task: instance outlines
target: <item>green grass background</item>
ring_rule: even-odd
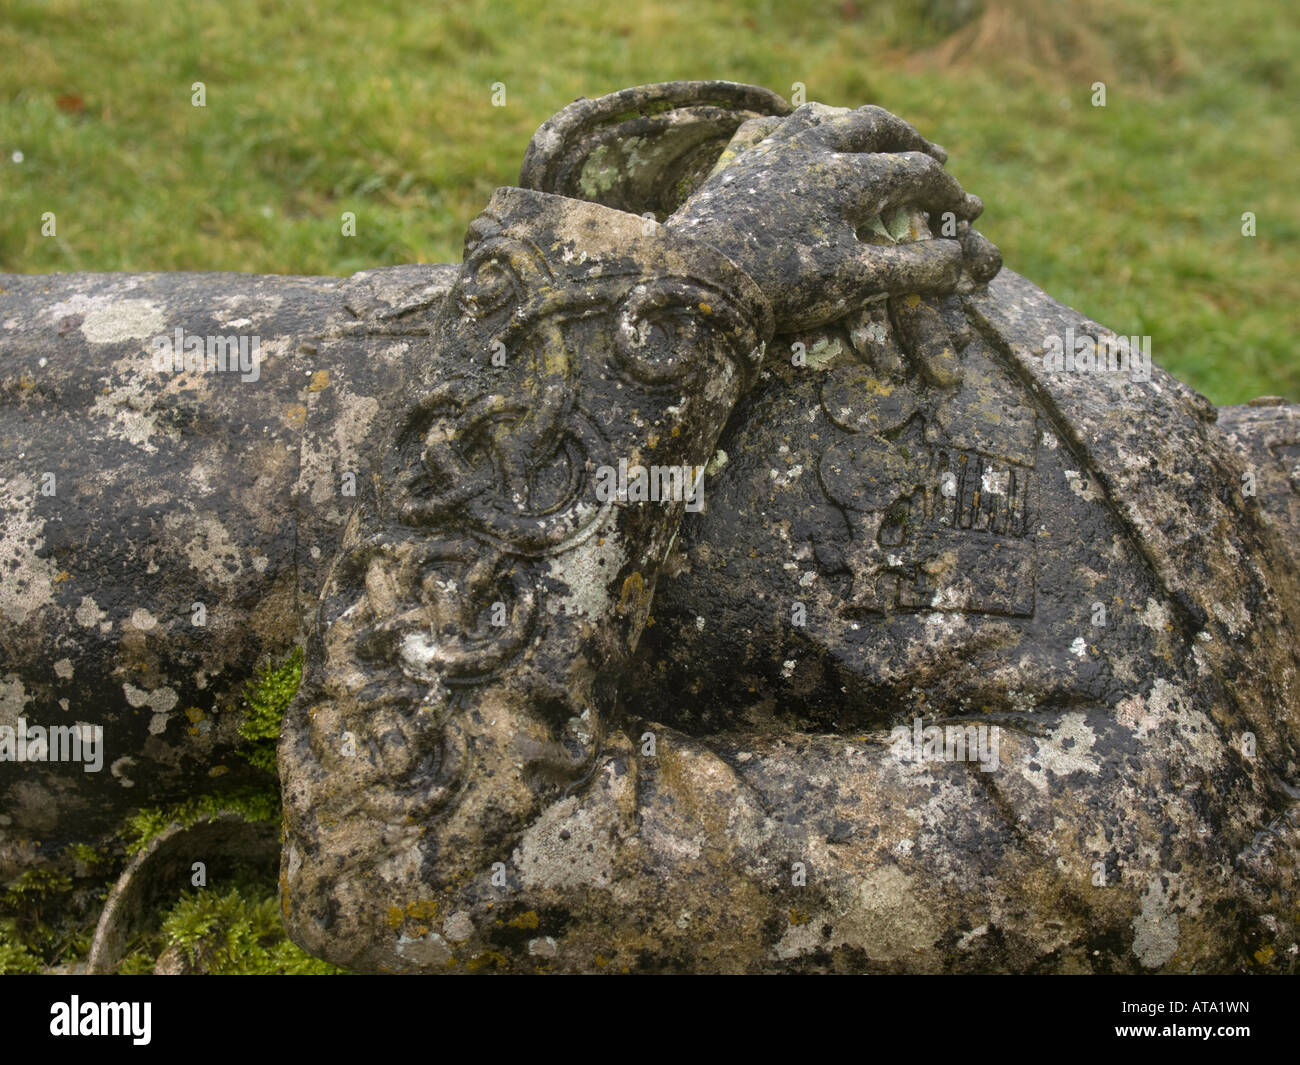
[[[537,125],[570,100],[641,83],[682,78],[722,78],[766,85],[788,97],[798,81],[811,99],[846,107],[874,102],[900,114],[950,150],[949,169],[987,204],[980,228],[1003,249],[1005,262],[1068,303],[1125,334],[1151,334],[1155,359],[1221,404],[1272,392],[1300,401],[1295,335],[1298,297],[1296,179],[1300,7],[1275,0],[839,0],[823,3],[522,0],[409,3],[392,0],[0,0],[0,270],[27,272],[194,269],[339,274],[379,265],[458,260],[464,228],[498,185],[515,183],[524,148]],[[1242,212],[1257,214],[1257,237],[1241,235]],[[339,232],[344,210],[357,215],[356,237]],[[194,81],[206,84],[207,107],[190,105]],[[41,236],[42,213],[55,212],[57,236]],[[1107,107],[1089,103],[1096,81],[1106,83]],[[506,107],[491,106],[492,84],[506,85]]]

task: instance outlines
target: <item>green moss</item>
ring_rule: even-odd
[[[77,860],[89,868],[93,868],[107,861],[108,857],[90,845],[82,843],[78,843],[70,846],[67,851]]]
[[[274,884],[248,875],[223,893],[208,891],[186,892],[131,947],[117,969],[122,974],[150,974],[165,953],[170,965],[213,974],[326,974],[343,972],[306,954],[286,936],[281,920]],[[240,752],[252,765],[276,775],[276,752],[283,715],[297,692],[302,673],[303,651],[298,647],[284,660],[263,665],[249,682],[244,691],[244,712],[237,731],[249,743]],[[127,854],[137,854],[175,821],[186,827],[231,811],[250,821],[277,821],[282,817],[278,785],[201,796],[171,806],[140,809],[122,827]]]
[[[70,890],[72,885],[68,876],[48,868],[36,868],[23,872],[6,886],[2,899],[7,906],[18,905]]]
[[[39,972],[49,966],[79,960],[87,954],[98,908],[102,895],[83,886],[78,887],[69,876],[49,868],[36,868],[24,872],[8,883],[0,893],[0,968],[0,974]]]
[[[313,975],[341,974],[345,971],[305,954],[285,935],[275,894],[258,883],[245,882],[223,893],[187,890],[162,919],[160,928],[137,942],[118,967],[120,974],[143,974],[152,972],[158,958],[169,953],[169,960],[193,971],[225,975],[280,974]]]
[[[281,812],[278,791],[249,788],[222,795],[203,795],[172,806],[142,808],[123,824],[123,836],[127,853],[133,855],[144,849],[147,844],[176,820],[185,828],[204,820],[209,820],[224,812],[235,812],[248,821],[278,821]]]
[[[245,712],[238,728],[239,733],[252,745],[240,753],[254,766],[272,773],[277,771],[276,752],[283,716],[297,691],[301,678],[304,651],[299,646],[279,665],[273,663],[263,666],[248,683],[245,693]]]
[[[4,918],[0,923],[0,975],[7,975],[39,972],[42,966],[42,959],[30,951],[20,940],[14,921]]]

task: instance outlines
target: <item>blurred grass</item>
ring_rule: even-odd
[[[337,274],[390,263],[458,260],[465,226],[498,185],[514,183],[527,139],[543,120],[574,97],[675,78],[722,78],[761,84],[789,96],[794,82],[805,83],[808,98],[846,107],[875,102],[902,115],[951,151],[949,168],[988,205],[980,228],[1003,249],[1005,262],[1059,298],[1125,334],[1151,334],[1155,359],[1221,404],[1272,392],[1300,402],[1300,365],[1293,356],[1299,297],[1295,56],[1300,50],[1300,10],[1268,0],[1060,0],[848,0],[811,4],[707,0],[698,4],[454,0],[437,6],[394,0],[231,0],[158,4],[144,0],[0,0],[0,271],[200,269]],[[1258,236],[1241,236],[1243,211],[1257,213]],[[1090,106],[1094,81],[1106,82],[1107,107]],[[356,237],[340,235],[343,211],[356,212]],[[194,81],[206,84],[207,107],[190,106]],[[41,215],[56,214],[57,237],[41,236]],[[495,82],[506,84],[506,107],[490,105]]]

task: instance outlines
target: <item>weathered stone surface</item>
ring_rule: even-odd
[[[890,971],[1232,970],[1283,954],[1295,940],[1288,891],[1260,886],[1294,878],[1295,695],[1294,574],[1280,531],[1295,527],[1263,517],[1270,500],[1241,495],[1242,474],[1204,401],[1158,370],[1146,385],[1115,374],[1053,378],[1041,369],[1045,336],[1108,333],[1005,270],[981,293],[947,306],[963,378],[947,390],[928,387],[905,329],[886,315],[868,343],[849,326],[772,343],[771,352],[799,343],[828,354],[815,371],[769,359],[763,381],[741,404],[718,445],[730,458],[711,478],[707,511],[685,517],[625,699],[630,710],[675,726],[722,756],[833,875],[892,877],[885,899],[821,899],[812,920],[833,932],[800,938],[799,957],[830,964],[839,947],[860,949],[868,967]],[[891,729],[928,724],[1000,726],[998,765],[900,762],[891,748]],[[842,929],[862,907],[895,907],[911,937],[865,942]],[[1252,856],[1263,845],[1276,864],[1258,882]],[[663,690],[683,693],[666,713]]]
[[[0,550],[0,725],[102,727],[105,764],[90,774],[79,763],[0,761],[1,868],[113,833],[129,809],[246,785],[256,774],[234,752],[244,687],[255,667],[300,645],[356,495],[373,490],[381,425],[427,337],[429,321],[455,276],[450,266],[371,270],[347,279],[216,274],[0,276],[0,480],[4,538]],[[151,340],[179,329],[188,337],[259,337],[260,360],[247,372],[160,373],[153,368]]]
[[[622,463],[696,476],[740,393],[754,380],[772,325],[767,303],[753,282],[718,252],[663,227],[605,207],[525,190],[500,190],[470,230],[465,265],[434,328],[434,354],[424,380],[412,383],[375,503],[358,510],[323,595],[320,637],[309,645],[307,679],[282,736],[281,765],[287,816],[284,904],[293,931],[313,953],[346,955],[353,967],[419,966],[432,949],[422,936],[406,937],[389,925],[389,913],[409,904],[413,886],[429,891],[489,875],[503,845],[576,788],[596,766],[620,678],[645,621],[658,572],[687,500],[639,505],[600,496],[599,480]],[[368,856],[339,865],[342,854]]]
[[[783,243],[791,202],[779,195],[783,167],[814,185],[844,149],[870,149],[883,128],[898,148],[943,157],[883,117],[811,108],[786,121],[788,154],[742,127],[721,168],[668,224],[725,250],[773,299],[784,334],[770,344],[761,382],[739,402],[710,467],[704,514],[687,514],[658,588],[639,662],[622,676],[623,712],[596,691],[606,735],[585,771],[538,808],[490,801],[528,778],[521,723],[462,704],[437,727],[489,788],[438,795],[452,810],[431,817],[396,789],[352,787],[355,795],[393,795],[415,818],[403,829],[392,812],[361,833],[356,809],[324,829],[310,820],[322,803],[292,795],[285,916],[306,945],[344,964],[401,970],[862,969],[877,971],[1192,971],[1266,965],[1290,952],[1295,828],[1287,819],[1295,761],[1294,651],[1283,639],[1298,601],[1280,520],[1265,519],[1240,492],[1242,463],[1213,424],[1214,408],[1157,369],[1148,383],[1110,374],[1056,378],[1042,370],[1047,337],[1110,335],[1008,272],[995,279],[997,253],[963,223],[979,208],[918,159],[905,195],[872,199],[833,179],[828,201],[793,201],[817,236]],[[999,731],[983,762],[900,758],[913,722]],[[850,204],[885,241],[873,260],[837,264],[836,283],[815,282],[807,265],[842,248]],[[965,208],[957,241],[900,249],[930,235],[914,211]],[[890,155],[853,160],[862,185],[888,188],[907,168]],[[393,767],[404,741],[371,726],[371,767]],[[362,684],[369,674],[322,651],[316,669]],[[465,731],[492,750],[517,754],[474,763]],[[729,205],[727,183],[754,197]],[[304,713],[333,713],[315,694]]]
[[[308,950],[346,967],[411,971],[1271,971],[1295,967],[1299,709],[1295,681],[1298,407],[1274,403],[1219,410],[1162,371],[1061,373],[1043,359],[1066,338],[1113,335],[1011,273],[972,225],[982,206],[943,172],[944,151],[880,109],[798,108],[752,86],[673,82],[576,103],[542,126],[527,153],[519,189],[500,190],[468,232],[465,265],[371,271],[347,280],[216,276],[0,278],[5,584],[0,609],[5,717],[102,722],[135,761],[92,781],[75,766],[0,765],[9,863],[112,826],[126,804],[237,779],[229,709],[256,662],[311,634],[303,686],[280,741],[286,817],[281,899],[287,927]],[[268,354],[257,383],[194,374],[160,382],[141,374],[150,337],[182,325],[187,333],[260,332]],[[627,465],[706,466],[703,508],[600,499],[601,469]],[[937,726],[975,751],[929,758],[910,739]],[[222,624],[190,632],[189,603],[215,601]],[[74,493],[38,494],[46,469]]]
[[[526,150],[519,186],[584,200],[639,214],[651,213],[664,222],[706,178],[740,126],[751,120],[789,114],[790,107],[780,96],[760,87],[718,82],[677,82],[635,87],[566,107],[539,128]]]

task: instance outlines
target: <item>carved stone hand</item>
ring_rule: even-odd
[[[965,270],[976,281],[988,280],[1001,264],[995,248],[969,227],[983,205],[942,168],[947,154],[898,117],[874,105],[851,110],[806,104],[788,117],[753,119],[742,125],[711,175],[666,224],[714,245],[738,263],[756,282],[773,305],[778,332],[814,326],[843,317],[848,310],[877,295],[953,291]]]

